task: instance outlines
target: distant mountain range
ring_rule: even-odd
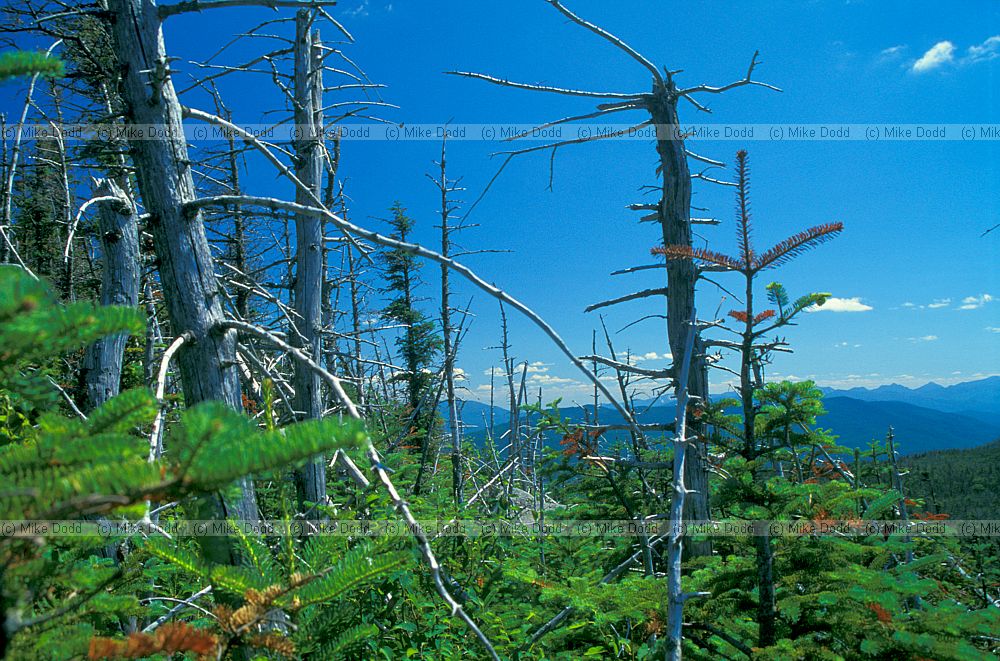
[[[933,383],[917,388],[909,388],[896,384],[882,386],[874,389],[856,388],[845,390],[822,388],[827,414],[816,421],[820,427],[832,430],[843,446],[864,448],[874,438],[883,438],[891,424],[900,451],[907,454],[946,449],[974,447],[1000,439],[1000,377],[989,378],[946,386]],[[461,416],[468,430],[466,435],[476,440],[484,440],[490,414],[490,406],[474,401],[463,402]],[[674,415],[672,400],[661,399],[658,403],[641,413],[639,423],[672,422]],[[574,422],[592,418],[592,407],[573,406],[561,409],[564,416]],[[602,406],[598,413],[602,424],[620,424],[625,421],[611,406]],[[509,422],[509,413],[505,408],[493,407],[493,423],[499,434]]]
[[[942,386],[933,382],[913,389],[897,384],[884,385],[874,389],[858,388],[840,390],[821,388],[826,396],[841,396],[869,402],[879,402],[896,401],[952,413],[961,413],[977,417],[993,418],[1000,423],[1000,375],[979,380],[960,383],[949,386]]]

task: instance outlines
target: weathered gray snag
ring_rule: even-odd
[[[668,604],[666,658],[670,661],[679,661],[682,657],[683,608],[685,601],[695,596],[705,596],[709,593],[685,593],[682,589],[683,516],[688,490],[685,483],[685,472],[687,451],[694,440],[687,436],[687,423],[688,394],[686,388],[688,372],[692,363],[694,346],[697,330],[696,314],[693,309],[678,378],[676,408],[672,486],[672,495],[670,517],[670,529],[668,533],[667,570]]]
[[[169,137],[158,139],[137,139],[129,142],[143,203],[149,215],[147,227],[153,239],[165,301],[174,335],[189,333],[194,340],[183,347],[177,358],[187,405],[214,399],[240,410],[241,396],[234,333],[219,329],[224,317],[219,290],[200,210],[185,206],[196,199],[187,144],[182,127],[182,112],[170,76],[158,9],[153,0],[108,0],[115,54],[122,69],[122,98],[126,107],[126,123],[156,126]],[[242,480],[242,497],[228,504],[218,496],[201,500],[195,516],[206,519],[231,517],[256,521],[258,513],[251,479]],[[200,538],[205,556],[216,562],[233,562],[228,539],[215,537]]]
[[[635,210],[656,212],[642,219],[658,221],[664,245],[691,245],[691,179],[696,178],[715,183],[724,183],[690,172],[687,159],[691,157],[717,167],[719,163],[691,153],[685,148],[684,135],[679,132],[678,104],[683,98],[702,111],[709,111],[692,95],[721,93],[740,86],[754,85],[780,91],[775,87],[751,79],[758,60],[755,52],[745,77],[729,84],[718,87],[703,85],[683,89],[674,84],[674,73],[665,68],[662,72],[648,59],[618,37],[573,13],[558,0],[545,1],[572,22],[594,33],[627,55],[651,74],[652,90],[644,93],[597,92],[515,82],[506,79],[479,73],[453,71],[448,73],[517,89],[605,100],[592,112],[565,117],[538,126],[544,128],[582,120],[606,117],[619,112],[640,111],[648,114],[648,119],[633,127],[655,126],[657,138],[656,145],[661,198],[656,205],[632,205]],[[665,289],[642,292],[592,306],[589,310],[654,294],[667,296],[667,334],[670,351],[676,361],[682,356],[694,302],[695,289],[699,274],[693,261],[674,261],[666,265],[667,285]],[[686,499],[685,518],[689,520],[708,520],[709,509],[707,458],[704,442],[693,446],[686,465],[684,478],[691,497]],[[707,365],[704,344],[697,336],[688,383],[673,383],[677,394],[683,386],[692,402],[706,402],[708,393]],[[504,152],[509,159],[516,155],[565,147],[624,135],[628,130],[571,139]],[[690,540],[686,548],[693,556],[711,553],[710,541]],[[702,437],[697,419],[690,421],[692,435]],[[532,132],[528,131],[511,139],[523,138]]]
[[[653,123],[658,127],[656,148],[658,156],[662,195],[657,211],[664,245],[692,245],[692,232],[689,220],[691,211],[691,179],[684,142],[670,128],[679,126],[677,107],[680,97],[671,75],[668,71],[665,77],[654,77],[652,94],[646,105]],[[698,272],[693,261],[667,261],[667,332],[670,349],[675,361],[683,355],[688,331],[688,321],[692,318]],[[710,520],[709,486],[706,450],[702,426],[696,422],[690,431],[701,440],[693,444],[684,466],[684,484],[692,496],[684,501],[685,520]],[[676,382],[675,397],[679,398],[683,388],[686,397],[704,405],[708,400],[708,380],[705,350],[700,337],[696,334],[687,383]],[[690,540],[687,550],[691,555],[707,555],[711,553],[711,542]]]
[[[445,263],[440,266],[441,272],[441,317],[444,363],[445,390],[448,415],[447,424],[452,447],[452,471],[453,495],[456,506],[461,507],[463,500],[463,452],[455,386],[455,357],[453,349],[453,334],[454,330],[451,316],[450,297],[451,293],[450,270]],[[449,194],[458,190],[456,181],[450,180],[447,175],[447,151],[446,138],[442,140],[439,179],[434,182],[440,193],[441,237],[441,255],[446,258],[450,257],[452,242],[452,233],[459,229],[451,224],[451,216],[455,209]]]
[[[141,262],[138,235],[138,215],[132,203],[118,185],[109,179],[94,181],[94,197],[118,198],[97,202],[102,264],[101,305],[138,306]],[[81,377],[85,385],[85,410],[92,410],[119,393],[125,346],[128,338],[126,334],[117,334],[100,339],[86,350]]]
[[[322,49],[318,31],[312,31],[313,15],[306,9],[296,13],[296,35],[294,47],[294,71],[295,175],[304,187],[296,187],[296,203],[311,207],[322,191],[323,153],[322,145],[323,105]],[[323,246],[323,222],[320,217],[300,213],[295,215],[296,264],[294,295],[295,323],[298,331],[289,334],[293,344],[301,348],[315,361],[320,362],[322,350],[322,308],[324,296],[325,263]],[[322,417],[323,409],[319,376],[304,363],[296,360],[294,376],[294,407],[300,419],[316,419]],[[319,456],[293,472],[300,511],[316,512],[315,508],[306,507],[305,502],[322,503],[326,500],[326,477],[324,459]]]

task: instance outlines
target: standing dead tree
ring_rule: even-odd
[[[180,350],[178,360],[185,398],[188,405],[207,400],[219,400],[236,409],[242,409],[235,334],[219,329],[224,318],[220,293],[200,211],[185,208],[196,197],[189,154],[182,124],[182,110],[174,89],[162,32],[163,9],[150,0],[109,0],[108,4],[114,48],[121,69],[122,81],[121,90],[128,124],[157,127],[167,136],[162,139],[136,139],[129,142],[142,200],[149,217],[147,227],[153,239],[164,296],[175,335],[189,334],[194,339]],[[203,519],[233,517],[253,521],[258,515],[252,480],[242,480],[242,495],[236,502],[227,503],[219,496],[201,501],[196,515]],[[227,538],[204,537],[200,540],[207,559],[227,563],[235,561]]]
[[[17,263],[34,275],[21,258],[16,249],[12,224],[12,209],[14,186],[25,125],[32,102],[34,91],[40,74],[36,73],[31,78],[20,118],[15,128],[13,140],[9,156],[9,161],[5,158],[4,162],[6,179],[5,179],[2,198],[3,204],[0,223],[0,263]],[[63,40],[59,39],[46,50],[46,56],[50,56],[55,49],[61,44]]]
[[[112,179],[94,181],[94,193],[97,200],[102,268],[101,305],[116,305],[134,307],[138,306],[141,259],[139,248],[138,215],[132,203]],[[122,333],[97,340],[85,353],[82,375],[86,389],[85,410],[93,410],[119,392],[127,336]]]
[[[313,13],[303,9],[297,12],[294,51],[294,152],[295,174],[304,186],[296,188],[296,202],[307,205],[321,194],[323,179],[323,90],[322,45],[318,30],[313,30]],[[288,334],[294,344],[301,346],[316,362],[321,358],[323,325],[322,312],[326,277],[323,225],[321,218],[298,213],[295,217],[296,265],[294,288],[294,306],[298,331]],[[323,416],[323,405],[319,376],[300,361],[296,361],[294,374],[295,410],[300,419],[317,419]],[[322,504],[326,499],[325,461],[319,456],[294,472],[299,511],[317,511],[306,506],[307,502]]]
[[[548,122],[537,128],[546,128],[583,120],[602,119],[616,113],[632,111],[646,112],[648,118],[634,126],[620,130],[505,152],[508,161],[515,156],[540,151],[551,151],[552,155],[561,147],[619,137],[634,129],[649,126],[655,127],[660,199],[657,204],[632,204],[632,210],[652,212],[642,219],[656,221],[660,226],[664,245],[692,245],[692,224],[700,221],[691,217],[692,178],[707,180],[702,174],[692,174],[688,164],[691,159],[716,167],[722,164],[690,152],[685,145],[685,136],[679,129],[678,106],[683,99],[700,111],[709,112],[709,108],[695,98],[700,95],[722,93],[741,86],[755,85],[779,91],[776,87],[752,79],[753,73],[759,63],[755,52],[744,78],[719,87],[705,85],[683,88],[676,84],[675,76],[679,71],[661,70],[648,59],[615,35],[573,13],[557,0],[545,0],[555,9],[572,22],[594,33],[624,53],[646,70],[652,78],[652,89],[648,92],[599,92],[522,83],[479,73],[453,71],[449,73],[516,89],[602,100],[593,111]],[[694,306],[694,295],[699,272],[693,262],[673,262],[666,265],[667,285],[665,289],[654,289],[593,306],[588,310],[623,301],[662,295],[667,297],[667,333],[670,350],[676,361],[682,356],[688,325]],[[709,519],[707,458],[704,445],[700,444],[689,457],[685,479],[692,496],[687,500],[686,518],[690,520]],[[693,361],[687,384],[675,383],[676,392],[685,387],[692,402],[706,401],[708,390],[706,353],[700,339],[696,337]],[[711,548],[708,542],[694,542],[689,546],[694,554],[709,553]],[[697,419],[690,419],[691,435],[700,437]],[[532,135],[527,130],[513,139]]]
[[[685,601],[695,596],[703,596],[707,593],[685,593],[682,588],[683,518],[684,506],[688,491],[684,479],[688,446],[697,440],[687,437],[686,423],[688,400],[686,388],[688,371],[693,357],[694,339],[697,334],[696,314],[693,310],[679,374],[676,404],[676,420],[674,440],[673,475],[672,482],[673,488],[668,536],[667,569],[668,602],[667,615],[667,649],[666,658],[670,661],[679,661],[682,657],[683,608]]]
[[[451,455],[453,495],[456,506],[461,506],[463,499],[463,466],[462,431],[459,419],[456,392],[455,357],[453,347],[455,340],[452,320],[450,271],[446,264],[441,264],[441,322],[444,364],[444,382],[447,411],[447,427],[452,449]],[[441,243],[441,255],[446,258],[451,256],[453,244],[452,234],[462,228],[453,224],[452,217],[457,207],[451,196],[460,189],[458,180],[450,179],[447,174],[447,137],[442,140],[439,167],[439,176],[435,178],[428,175],[440,193]]]

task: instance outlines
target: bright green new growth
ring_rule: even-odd
[[[8,51],[0,54],[0,82],[21,76],[42,75],[48,77],[61,77],[64,73],[64,67],[62,61],[54,58],[49,58],[44,52],[24,51]]]
[[[328,419],[263,430],[247,417],[212,401],[181,411],[165,436],[166,454],[149,462],[149,428],[160,406],[148,389],[131,389],[111,399],[84,419],[57,413],[60,394],[47,369],[61,354],[77,350],[102,336],[114,333],[141,333],[145,324],[136,310],[79,303],[59,305],[46,285],[17,267],[0,268],[0,448],[0,520],[72,520],[99,514],[135,520],[145,514],[147,499],[156,504],[223,489],[242,476],[283,469],[321,453],[357,448],[368,438],[361,422]],[[48,538],[43,534],[32,538],[0,537],[0,606],[8,619],[2,649],[16,657],[40,658],[41,650],[58,649],[62,658],[84,654],[95,622],[112,614],[123,616],[136,610],[136,554],[126,564],[114,566],[94,554],[113,540],[90,537]],[[299,588],[284,594],[282,605],[297,597],[298,609],[336,598],[400,564],[400,556],[386,553],[370,564],[363,560],[372,551],[363,544],[337,562],[315,551],[306,553],[303,570],[312,572]],[[247,590],[268,588],[275,577],[263,559],[241,567],[206,565],[200,558],[152,541],[147,550],[200,577],[207,578],[220,589],[244,595]],[[39,633],[34,623],[45,621],[49,628],[59,622],[64,633],[57,643]],[[257,539],[243,539],[247,558],[271,552]],[[23,610],[32,600],[26,590],[50,597]],[[104,592],[114,584],[115,596]]]

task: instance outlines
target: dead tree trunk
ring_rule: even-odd
[[[662,193],[657,212],[664,245],[693,245],[690,220],[692,183],[684,143],[673,127],[680,127],[676,104],[680,101],[669,73],[666,79],[655,79],[652,98],[647,103],[656,130]],[[695,289],[698,275],[695,263],[690,260],[667,261],[667,327],[668,341],[675,366],[684,353],[686,338],[690,332],[696,332],[694,349],[686,383],[677,382],[675,388],[676,397],[683,391],[697,405],[704,405],[708,400],[708,385],[705,352],[695,327],[689,327],[695,301]],[[687,435],[697,438],[691,445],[684,466],[684,483],[690,494],[684,501],[684,520],[704,521],[710,519],[709,490],[705,436],[695,417],[691,416]],[[688,540],[685,551],[692,556],[711,555],[711,541]]]
[[[296,13],[296,36],[294,48],[295,140],[295,175],[309,191],[296,188],[296,203],[313,207],[322,190],[323,155],[322,150],[322,55],[318,31],[312,31],[313,14],[306,9]],[[321,361],[322,327],[322,314],[325,269],[323,243],[323,222],[318,216],[298,214],[295,219],[296,243],[296,270],[294,286],[294,306],[298,331],[290,333],[294,345],[303,349],[316,362]],[[315,419],[323,416],[320,377],[301,361],[296,361],[294,377],[294,407],[300,419]],[[326,500],[325,465],[321,456],[293,472],[300,511],[306,511],[305,502],[322,503]]]
[[[644,220],[658,220],[665,245],[691,245],[691,176],[687,158],[692,157],[715,166],[719,163],[689,153],[684,147],[684,136],[679,133],[677,105],[683,97],[699,110],[709,110],[694,97],[701,94],[718,94],[740,86],[756,85],[778,90],[772,86],[751,79],[758,59],[755,52],[745,78],[723,86],[700,85],[682,90],[675,85],[672,72],[664,67],[663,71],[617,36],[575,14],[558,0],[547,0],[550,5],[572,22],[601,37],[647,70],[652,76],[652,92],[641,93],[599,92],[517,82],[478,73],[453,71],[448,73],[485,81],[497,85],[540,92],[603,100],[593,112],[566,117],[540,125],[546,128],[582,120],[607,117],[614,113],[638,111],[648,113],[648,119],[630,128],[605,134],[590,135],[504,152],[509,159],[518,155],[548,150],[554,154],[557,148],[627,135],[630,130],[652,125],[657,132],[658,171],[661,178],[662,198],[656,205],[636,204],[630,208],[657,212]],[[698,272],[692,261],[667,264],[667,290],[651,290],[590,306],[587,311],[651,295],[666,295],[668,299],[668,342],[675,362],[681,358],[691,312],[694,308],[694,295]],[[685,478],[691,497],[686,500],[685,520],[709,519],[708,482],[706,447],[696,419],[693,415],[689,434],[699,437],[686,463]],[[688,384],[675,383],[675,393],[679,394],[683,386],[692,400],[704,403],[707,393],[707,369],[703,342],[696,338]],[[684,548],[689,554],[700,555],[711,553],[710,542],[692,541]],[[530,130],[514,137],[521,138],[531,135]]]
[[[367,406],[366,378],[362,352],[362,333],[360,275],[357,270],[352,246],[346,246],[348,267],[351,314],[352,356],[354,375],[357,380],[357,400],[359,408]],[[342,210],[342,217],[347,218],[346,208]]]
[[[688,398],[686,389],[687,377],[693,355],[694,344],[697,334],[696,317],[693,310],[679,373],[676,403],[676,424],[674,446],[670,527],[668,535],[667,576],[668,591],[667,648],[666,658],[670,661],[679,661],[682,657],[683,606],[686,600],[696,595],[682,591],[682,568],[684,511],[688,490],[685,480],[689,442],[686,435]]]
[[[236,409],[241,409],[241,394],[233,331],[219,330],[224,319],[221,298],[200,210],[184,210],[196,197],[187,145],[182,126],[182,111],[171,80],[158,7],[150,0],[108,0],[114,49],[122,70],[122,98],[126,107],[126,122],[137,127],[155,127],[168,136],[160,139],[136,139],[129,141],[142,200],[149,217],[147,227],[152,235],[163,292],[174,334],[189,333],[195,340],[185,343],[177,358],[187,405],[209,400],[219,400]],[[256,520],[258,516],[252,480],[244,478],[241,497],[230,503],[217,496],[200,500],[193,515],[203,519],[232,517],[245,520]],[[226,537],[200,537],[205,557],[216,562],[233,562],[231,547]]]
[[[448,418],[447,425],[452,447],[452,473],[453,495],[456,506],[461,508],[463,501],[463,452],[455,387],[455,359],[453,331],[450,302],[450,270],[447,265],[441,264],[441,317],[444,358],[444,376]],[[446,162],[446,140],[442,140],[439,179],[434,183],[439,188],[441,204],[440,210],[441,220],[441,254],[446,258],[450,257],[452,242],[451,234],[456,229],[449,221],[454,208],[448,194],[455,190],[455,182],[448,180]]]
[[[102,201],[98,203],[98,217],[102,265],[101,305],[137,306],[139,301],[140,255],[138,236],[138,217],[131,201],[112,179],[95,180],[94,197],[116,197],[118,201]],[[125,346],[128,338],[126,334],[116,334],[98,340],[86,350],[82,374],[85,387],[84,410],[91,411],[119,393]]]

